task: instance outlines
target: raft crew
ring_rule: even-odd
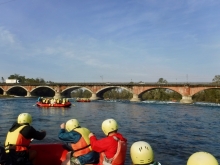
[[[78,120],[74,119],[71,119],[66,122],[66,124],[64,123],[63,122],[60,126],[61,129],[58,136],[60,140],[67,142],[69,142],[71,146],[71,151],[67,153],[66,158],[67,159],[62,162],[62,165],[67,165],[71,164],[76,165],[93,164],[97,164],[99,160],[99,155],[98,153],[93,151],[90,145],[89,135],[90,131],[86,128],[84,127],[80,127]]]
[[[133,165],[139,165],[143,164],[148,165],[162,165],[158,162],[155,162],[154,159],[154,153],[152,148],[149,143],[148,143],[144,141],[139,141],[134,143],[133,143],[130,149],[130,154]]]
[[[62,163],[62,165],[82,165],[89,164],[108,165],[124,165],[126,156],[127,144],[127,140],[122,134],[118,133],[118,126],[117,122],[113,119],[108,119],[102,122],[102,130],[107,137],[98,140],[94,134],[90,132],[87,128],[81,127],[77,119],[70,119],[65,123],[60,124],[60,131],[58,136],[60,140],[61,140],[71,144],[65,148],[69,151],[66,155],[66,159]],[[0,147],[0,165],[32,165],[36,165],[36,151],[30,149],[29,146],[32,139],[42,140],[46,135],[46,131],[37,131],[30,125],[32,122],[32,116],[28,113],[22,113],[18,116],[17,120],[8,131],[4,147]],[[154,160],[154,153],[152,148],[150,144],[144,141],[138,141],[133,143],[130,149],[130,154],[132,165],[162,165]],[[196,152],[190,156],[188,160],[186,165],[219,165],[217,160],[214,156],[207,152]]]
[[[38,98],[38,102],[40,102],[44,104],[50,104],[52,106],[55,104],[64,104],[68,102],[69,102],[68,98],[58,99],[52,98],[52,99],[40,97]]]
[[[42,140],[46,135],[46,132],[44,131],[37,131],[30,125],[32,122],[32,116],[28,113],[22,113],[18,116],[17,121],[18,122],[13,123],[12,127],[9,130],[6,137],[5,143],[5,147],[6,153],[9,153],[10,150],[9,149],[10,146],[15,146],[15,152],[17,159],[17,163],[24,164],[28,163],[28,162],[32,161],[33,165],[34,163],[35,165],[36,151],[29,149],[29,146],[32,139]]]
[[[126,156],[127,144],[127,139],[123,137],[123,135],[117,132],[118,130],[118,126],[117,122],[113,119],[108,119],[102,122],[102,130],[107,137],[97,140],[96,136],[92,133],[89,134],[90,142],[91,142],[91,146],[93,150],[100,153],[99,165],[107,165],[105,164],[114,165],[124,165]]]
[[[80,97],[76,98],[76,101],[79,102],[88,102],[92,101],[88,98],[78,98]]]

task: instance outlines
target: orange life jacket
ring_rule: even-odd
[[[124,165],[126,156],[127,146],[127,142],[123,141],[122,141],[115,136],[113,136],[114,139],[118,141],[118,145],[116,153],[113,158],[108,159],[104,153],[103,151],[100,155],[99,164],[100,165]]]
[[[28,125],[22,125],[12,132],[8,132],[7,135],[5,143],[5,146],[8,147],[10,145],[15,145],[16,147],[16,151],[23,151],[27,150],[29,145],[30,145],[31,139],[26,139],[20,132],[23,128],[27,126]],[[6,152],[8,152],[7,149]]]
[[[93,150],[92,149],[90,146],[89,134],[91,132],[86,128],[80,127],[82,128],[77,128],[73,130],[81,134],[81,138],[80,139],[77,143],[73,144],[75,143],[71,143],[71,147],[73,148],[74,152],[73,151],[73,156],[76,157],[87,154],[88,153]]]

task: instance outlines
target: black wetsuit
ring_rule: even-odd
[[[27,125],[27,126],[23,128],[20,132],[26,139],[32,139],[41,140],[46,136],[46,132],[42,132],[36,131],[33,127],[28,124],[23,124],[26,125]],[[14,131],[18,128],[23,125],[22,123],[22,125],[17,123],[16,121],[9,130],[9,132],[13,132]]]
[[[10,150],[10,151],[7,155],[5,149],[3,146],[0,146],[0,164],[3,165],[17,165],[16,160],[17,162],[16,158],[18,157],[16,157],[15,150]]]
[[[9,130],[9,132],[12,132],[19,128],[19,127],[23,125],[27,125],[27,126],[23,128],[20,132],[20,134],[21,134],[27,139],[32,139],[41,140],[46,136],[46,132],[41,132],[36,130],[31,126],[27,123],[28,124],[18,124],[16,121]],[[25,164],[31,164],[29,160],[29,156],[27,151],[16,151],[16,154],[17,164],[24,164],[24,162],[26,162]],[[21,163],[18,162],[23,162]]]

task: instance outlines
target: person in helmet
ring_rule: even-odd
[[[147,165],[162,165],[158,162],[155,162],[154,159],[154,153],[152,148],[149,143],[148,143],[144,141],[138,141],[133,143],[130,149],[130,154],[133,165],[142,165],[140,164]]]
[[[197,152],[193,154],[189,157],[189,158],[187,162],[187,165],[219,165],[215,157],[211,154],[207,152]]]
[[[67,153],[66,158],[67,159],[62,162],[62,165],[78,165],[93,164],[97,164],[99,160],[99,155],[97,152],[93,151],[90,145],[90,141],[88,136],[90,132],[87,128],[83,127],[80,126],[78,120],[76,119],[71,119],[66,122],[66,124],[64,123],[63,122],[60,126],[61,129],[58,135],[59,139],[70,144],[71,150],[71,151]]]
[[[106,136],[107,137],[98,140],[94,134],[92,133],[89,134],[89,136],[91,144],[92,149],[100,153],[99,165],[109,164],[116,165],[124,165],[126,155],[127,145],[127,139],[123,137],[123,135],[119,133],[118,132],[118,126],[117,122],[113,119],[108,119],[102,122],[102,130]]]
[[[12,127],[9,130],[6,137],[5,143],[6,153],[9,153],[9,150],[6,149],[10,147],[11,146],[15,146],[16,155],[18,164],[30,164],[31,161],[34,165],[35,163],[35,161],[36,151],[29,149],[29,146],[32,139],[41,140],[46,136],[46,132],[44,131],[39,131],[35,130],[35,128],[30,125],[32,122],[32,116],[28,113],[22,113],[18,116],[17,121],[18,122],[13,123]]]

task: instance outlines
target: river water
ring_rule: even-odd
[[[1,144],[4,142],[7,131],[20,113],[27,112],[31,114],[33,118],[33,122],[32,124],[36,129],[47,130],[47,135],[46,139],[58,139],[57,136],[60,128],[60,124],[72,118],[78,119],[81,125],[88,128],[95,133],[98,138],[104,137],[101,127],[102,121],[108,118],[113,118],[119,123],[119,132],[123,134],[128,140],[128,147],[126,165],[132,164],[129,153],[131,144],[136,141],[143,140],[150,143],[155,153],[155,159],[165,165],[177,164],[180,165],[185,165],[189,156],[193,153],[199,151],[205,151],[214,155],[220,163],[220,105],[213,104],[197,103],[190,105],[186,105],[177,103],[161,102],[143,102],[139,103],[121,102],[98,101],[87,103],[80,103],[70,100],[74,105],[69,108],[42,108],[35,106],[36,98],[11,98],[9,99],[0,99],[0,140]]]

